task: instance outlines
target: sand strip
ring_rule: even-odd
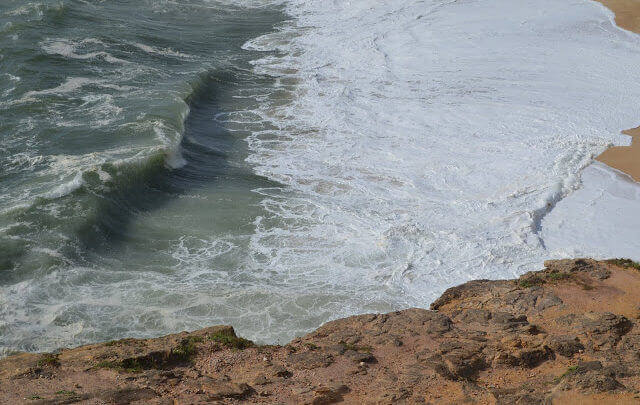
[[[640,127],[623,131],[622,133],[633,137],[631,146],[617,146],[609,148],[599,156],[596,159],[631,176],[635,181],[640,181]]]
[[[626,30],[638,33],[640,33],[640,0],[596,0],[614,12],[615,16],[615,23],[620,27]]]
[[[618,146],[610,148],[597,157],[598,160],[616,169],[628,174],[636,181],[640,181],[640,127],[626,130],[621,133],[628,135],[633,137],[631,146]],[[596,0],[604,5],[613,11],[615,15],[615,21],[618,26],[624,29],[640,34],[640,0]]]

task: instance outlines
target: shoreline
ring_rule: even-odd
[[[640,1],[636,0],[593,0],[602,4],[613,12],[615,16],[615,24],[621,28],[635,33],[640,34]]]
[[[328,322],[309,334],[282,345],[257,345],[236,335],[232,326],[217,326],[150,339],[126,339],[61,350],[54,353],[20,353],[0,360],[0,403],[57,404],[82,403],[132,404],[261,403],[306,404],[358,403],[377,404],[406,403],[430,403],[632,404],[640,400],[640,308],[640,264],[627,260],[564,259],[544,262],[545,268],[511,280],[474,280],[449,289],[427,309],[412,308],[385,314],[363,314]]]
[[[610,147],[598,156],[595,159],[630,176],[635,182],[640,182],[640,125],[639,127],[623,130],[620,133],[632,137],[630,146],[616,146]],[[614,13],[614,21],[617,26],[633,33],[640,34],[640,0],[595,0],[606,7]]]
[[[632,138],[630,146],[616,146],[610,147],[597,157],[595,159],[611,167],[628,175],[637,182],[640,182],[640,127],[635,128],[622,131],[621,134],[627,135]]]

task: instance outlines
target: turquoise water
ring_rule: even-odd
[[[5,1],[0,4],[0,350],[44,350],[125,336],[146,336],[242,319],[240,327],[257,334],[256,321],[245,316],[248,308],[262,306],[259,301],[243,305],[260,275],[246,272],[246,250],[262,208],[260,190],[278,186],[254,173],[246,162],[246,135],[269,125],[251,112],[257,103],[269,102],[273,79],[255,74],[249,62],[259,54],[241,48],[246,41],[270,31],[286,17],[277,7],[242,7],[208,0],[160,1]]]

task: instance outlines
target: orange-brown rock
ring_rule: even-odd
[[[528,273],[516,280],[496,281],[478,280],[447,290],[428,310],[415,308],[386,314],[359,315],[327,323],[315,331],[284,346],[257,346],[236,336],[231,326],[220,326],[153,339],[129,339],[63,350],[54,354],[20,354],[0,360],[0,403],[59,404],[130,404],[269,403],[301,404],[366,403],[376,404],[399,403],[539,404],[640,403],[640,306],[640,269],[631,261],[601,262],[589,259],[546,261],[544,270]]]

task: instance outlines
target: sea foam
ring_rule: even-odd
[[[621,235],[600,241],[600,249],[590,249],[592,234],[574,234],[571,250],[554,242],[548,247],[545,238],[564,238],[570,230],[546,218],[576,198],[576,191],[593,192],[592,177],[580,174],[607,145],[628,143],[618,132],[638,124],[637,100],[640,96],[640,38],[614,27],[609,11],[594,2],[518,1],[309,1],[290,1],[288,10],[297,19],[278,33],[255,39],[244,46],[248,49],[281,52],[253,62],[257,72],[273,75],[292,96],[280,102],[265,103],[260,113],[278,129],[254,134],[249,140],[252,154],[249,158],[259,173],[285,184],[284,194],[264,198],[273,222],[286,223],[279,230],[259,227],[254,246],[262,252],[273,252],[267,268],[287,275],[288,282],[321,281],[326,289],[377,292],[398,305],[425,305],[447,287],[477,277],[505,278],[539,267],[545,259],[564,256],[568,251],[602,257],[620,252],[639,259],[634,243]],[[615,214],[623,218],[635,216],[640,202],[630,200]],[[613,229],[605,219],[597,226]],[[607,181],[621,181],[612,175]]]

